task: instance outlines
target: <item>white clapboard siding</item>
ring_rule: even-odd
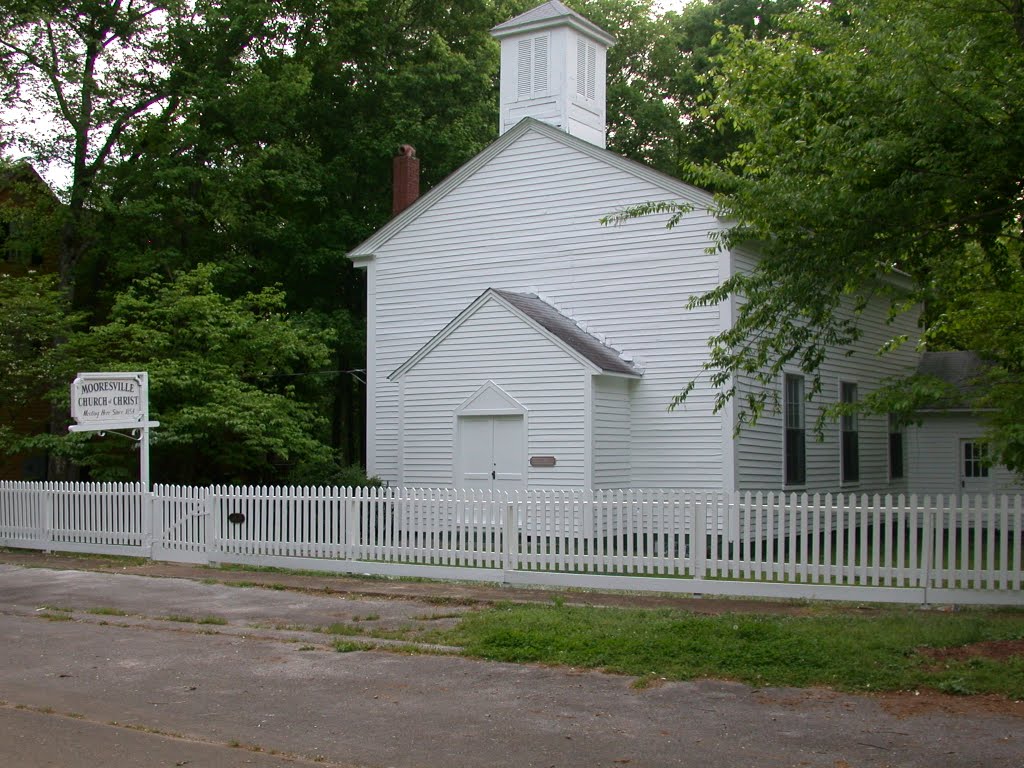
[[[529,483],[568,487],[584,485],[584,456],[585,390],[591,377],[579,362],[500,303],[489,300],[402,377],[402,486],[454,485],[455,409],[488,381],[498,382],[503,390],[527,409],[527,455],[556,456],[556,467],[529,467]]]
[[[699,207],[670,231],[665,228],[666,216],[645,217],[616,226],[602,226],[600,219],[630,204],[669,198],[684,185],[666,178],[662,186],[647,176],[625,170],[620,161],[604,161],[570,141],[553,137],[546,126],[522,131],[507,146],[374,249],[368,371],[374,396],[370,424],[372,451],[369,470],[396,484],[399,480],[399,384],[386,378],[489,287],[538,294],[646,369],[643,378],[632,386],[630,410],[633,443],[631,484],[678,486],[721,482],[722,418],[711,413],[711,393],[698,389],[687,408],[668,413],[668,402],[700,368],[706,357],[706,340],[719,329],[718,307],[687,310],[687,298],[716,286],[720,279],[717,255],[706,253],[720,222]]]
[[[856,383],[860,400],[876,389],[887,378],[914,373],[919,357],[915,342],[919,334],[916,311],[903,313],[888,323],[889,301],[880,295],[871,300],[858,321],[863,335],[850,349],[837,349],[828,354],[820,367],[822,391],[805,405],[806,484],[795,490],[841,490],[848,493],[873,492],[897,492],[906,489],[906,481],[889,481],[888,420],[886,415],[859,415],[859,482],[847,484],[840,483],[840,426],[837,420],[826,421],[820,441],[815,433],[816,421],[824,408],[838,401],[840,381]],[[782,381],[780,376],[770,391],[778,394],[778,411],[771,400],[756,425],[743,427],[737,442],[737,485],[741,490],[778,489],[784,481],[783,468],[784,440]],[[739,379],[737,407],[742,405],[748,393],[764,391],[762,386],[749,377]],[[903,334],[910,339],[893,351],[879,356],[878,350],[887,340]],[[754,256],[740,251],[733,259],[739,270],[749,271],[753,268]],[[805,391],[811,393],[812,377],[805,374]],[[848,305],[840,310],[846,317],[853,316]],[[787,372],[803,376],[794,364]]]
[[[981,416],[962,412],[929,413],[920,425],[907,427],[906,434],[907,465],[910,476],[908,482],[911,488],[920,492],[927,491],[939,493],[961,493],[960,476],[961,470],[960,441],[982,437],[986,429]],[[1024,484],[1018,476],[1001,465],[989,466],[991,490],[995,492],[1018,492],[1024,489]]]
[[[593,463],[592,482],[593,488],[623,488],[631,486],[631,423],[630,394],[634,382],[628,379],[609,376],[597,376],[592,379],[593,390],[592,441]]]

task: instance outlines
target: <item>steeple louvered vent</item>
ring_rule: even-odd
[[[600,147],[605,147],[605,114],[607,49],[616,42],[613,37],[557,0],[548,1],[493,28],[491,32],[501,43],[500,115],[499,129],[502,134],[526,117],[541,121]]]
[[[520,101],[544,94],[548,88],[549,62],[548,58],[549,48],[549,37],[545,34],[520,40],[518,44],[518,97]]]
[[[577,73],[576,78],[578,94],[588,99],[594,99],[596,88],[596,49],[594,45],[581,38],[577,38]]]

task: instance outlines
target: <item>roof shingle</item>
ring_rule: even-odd
[[[534,294],[523,294],[497,289],[490,289],[498,296],[558,338],[569,347],[605,372],[634,376],[640,375],[639,371],[631,364],[624,360],[618,352],[582,329],[574,321]]]

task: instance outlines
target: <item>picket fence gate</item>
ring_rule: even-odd
[[[1021,552],[1024,545],[1024,500],[1020,495],[924,497],[659,490],[528,490],[511,494],[460,490],[315,487],[156,486],[150,493],[131,483],[33,483],[0,481],[0,546],[149,557],[159,560],[217,565],[227,563],[357,573],[539,585],[743,596],[812,598],[884,602],[1024,605]]]

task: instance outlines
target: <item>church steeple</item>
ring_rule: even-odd
[[[499,132],[504,133],[525,117],[537,118],[603,148],[606,144],[606,50],[615,43],[615,38],[557,0],[549,1],[493,28],[490,33],[501,42],[500,119]]]

